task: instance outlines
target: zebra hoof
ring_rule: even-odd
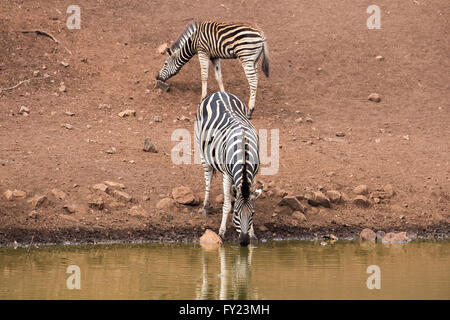
[[[247,117],[250,121],[252,118],[252,116],[253,110],[249,110],[247,114]]]

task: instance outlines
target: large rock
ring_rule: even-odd
[[[382,240],[386,234],[384,231],[377,231],[376,234],[376,241],[378,242],[382,242]]]
[[[31,203],[32,207],[32,208],[36,208],[42,205],[46,202],[47,198],[45,195],[35,195],[34,197],[29,200],[28,199],[28,203]]]
[[[22,199],[26,198],[27,194],[25,191],[15,189],[12,193],[13,199]]]
[[[372,230],[368,228],[366,228],[362,230],[360,234],[360,239],[362,240],[366,240],[375,242],[376,238],[376,233]]]
[[[302,212],[298,211],[294,211],[292,214],[292,217],[301,222],[302,222],[306,221],[306,217]]]
[[[186,205],[197,205],[199,201],[197,200],[199,200],[194,193],[189,187],[183,186],[179,186],[181,187],[177,187],[172,190],[172,196],[174,200],[178,203]]]
[[[353,192],[357,195],[364,195],[368,194],[368,186],[366,185],[359,185],[353,189]]]
[[[56,188],[55,188],[51,190],[51,192],[56,199],[60,200],[64,200],[66,198],[66,194],[62,191]]]
[[[106,184],[101,183],[94,185],[92,188],[95,190],[97,190],[107,193],[109,192],[109,188]]]
[[[89,195],[91,196],[88,196],[88,203],[89,207],[94,208],[100,210],[102,210],[104,207],[104,202],[102,197],[93,195]]]
[[[118,200],[122,202],[130,202],[132,201],[132,197],[129,194],[119,190],[113,190],[111,193],[112,196]]]
[[[143,151],[146,152],[156,153],[158,152],[155,146],[150,139],[151,138],[146,138],[144,142],[144,146]]]
[[[278,206],[289,206],[292,210],[297,211],[299,211],[303,213],[306,211],[306,207],[294,196],[285,196],[278,204]]]
[[[134,206],[128,211],[129,215],[134,216],[147,217],[150,215],[140,206]]]
[[[386,192],[386,194],[390,197],[394,196],[395,192],[392,185],[390,184],[388,184],[383,187],[384,192]]]
[[[382,242],[385,243],[405,243],[411,241],[411,240],[408,236],[407,238],[406,232],[401,232],[397,233],[389,232],[382,238]]]
[[[206,229],[205,233],[200,237],[200,243],[220,244],[222,244],[223,243],[221,238],[213,231],[209,229]]]
[[[362,195],[358,195],[353,199],[353,203],[357,206],[362,207],[368,207],[370,206],[370,202],[367,197],[366,197]]]
[[[176,208],[176,202],[171,198],[163,198],[156,204],[157,209],[164,210],[172,210]]]
[[[125,185],[121,183],[110,181],[104,181],[104,185],[105,184],[110,187],[115,188],[125,189]]]
[[[330,190],[326,192],[326,197],[333,203],[337,203],[341,202],[341,199],[342,197],[340,192],[335,190]]]
[[[309,204],[313,206],[317,206],[321,205],[321,206],[329,208],[331,206],[330,204],[330,200],[320,191],[316,191],[314,192],[305,194],[305,198],[307,199]]]

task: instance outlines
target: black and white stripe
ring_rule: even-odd
[[[223,177],[224,200],[222,222],[218,233],[223,239],[226,229],[226,222],[228,214],[231,210],[231,190],[233,186],[237,192],[234,205],[233,223],[238,232],[241,245],[248,245],[250,237],[255,238],[253,227],[253,217],[254,209],[253,202],[260,194],[261,190],[253,191],[255,179],[259,169],[259,139],[255,129],[246,116],[247,108],[236,96],[223,92],[218,92],[204,99],[199,106],[195,126],[195,139],[199,148],[205,175],[205,197],[203,211],[206,215],[209,204],[210,183],[214,172],[219,171]]]
[[[222,23],[214,22],[193,22],[186,29],[168,50],[169,56],[159,73],[156,79],[164,82],[171,77],[177,74],[184,64],[190,60],[196,54],[198,54],[201,69],[202,91],[202,100],[207,96],[207,85],[209,62],[210,59],[214,67],[216,80],[218,81],[220,91],[225,91],[223,84],[220,63],[220,59],[231,59],[238,58],[241,62],[250,87],[250,97],[248,105],[249,108],[247,116],[250,118],[255,106],[256,95],[258,80],[257,68],[260,57],[263,53],[262,68],[264,73],[268,78],[269,74],[268,52],[266,39],[261,31],[247,25],[241,24]]]

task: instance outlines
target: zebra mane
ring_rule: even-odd
[[[198,28],[199,27],[199,23],[198,22],[194,22],[189,25],[186,28],[183,32],[179,37],[171,46],[172,51],[176,51],[181,48],[192,35]]]
[[[245,131],[246,130],[242,129],[242,153],[243,161],[242,168],[241,193],[244,199],[249,199],[250,195],[250,186],[247,175],[247,161],[248,155],[247,144],[247,140],[245,136]]]

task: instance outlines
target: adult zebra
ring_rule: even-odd
[[[265,75],[269,77],[269,68],[268,53],[266,39],[261,31],[247,25],[226,23],[210,22],[194,22],[188,26],[180,36],[167,51],[169,55],[162,68],[155,79],[164,82],[178,73],[182,66],[186,63],[197,53],[199,58],[201,70],[202,92],[202,100],[207,96],[207,85],[209,61],[210,59],[214,67],[215,75],[220,91],[225,91],[223,86],[221,68],[219,59],[231,59],[238,58],[241,62],[250,87],[249,111],[247,115],[250,119],[255,105],[258,80],[257,68],[259,59],[263,53],[262,68]]]
[[[253,227],[253,219],[254,209],[253,202],[262,193],[262,187],[256,190],[254,181],[259,169],[259,139],[255,129],[246,116],[246,105],[233,95],[223,92],[217,92],[203,100],[199,105],[196,117],[195,130],[195,139],[200,151],[205,180],[205,197],[202,212],[206,215],[209,203],[211,178],[216,170],[223,175],[223,184],[224,200],[221,225],[219,231],[219,236],[224,237],[228,215],[231,211],[231,192],[233,187],[236,192],[233,217],[233,223],[239,235],[239,243],[244,246],[248,245],[250,238],[256,238]]]

